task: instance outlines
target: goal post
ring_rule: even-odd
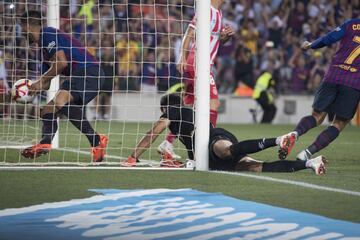
[[[60,25],[60,5],[59,0],[47,0],[47,24],[49,27],[53,27],[59,29]],[[47,92],[47,102],[51,101],[55,96],[57,91],[59,88],[59,80],[60,82],[59,76],[57,76],[51,80],[51,84],[49,89]],[[58,129],[53,139],[52,144],[52,148],[55,149],[59,148],[59,129]],[[59,117],[57,120],[59,126]]]
[[[196,38],[196,74],[195,97],[196,98],[195,105],[195,149],[196,169],[202,171],[207,171],[209,167],[208,160],[209,125],[210,121],[209,115],[210,111],[210,89],[209,85],[210,67],[210,8],[211,0],[196,0],[196,13],[197,17]]]

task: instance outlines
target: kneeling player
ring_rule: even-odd
[[[36,11],[30,11],[24,13],[21,18],[21,23],[22,31],[24,35],[30,43],[37,43],[42,52],[42,69],[43,75],[30,86],[30,90],[33,94],[45,90],[49,90],[51,79],[58,75],[63,75],[68,77],[57,92],[55,97],[44,107],[41,114],[43,123],[42,130],[42,138],[39,144],[33,146],[22,151],[23,156],[29,158],[34,158],[40,156],[49,152],[51,148],[51,142],[58,128],[57,121],[57,115],[63,114],[69,119],[71,123],[87,137],[92,147],[91,152],[93,161],[98,162],[103,160],[107,143],[107,137],[96,133],[86,118],[83,110],[84,106],[97,96],[103,81],[103,72],[96,58],[92,56],[80,42],[69,35],[55,28],[42,26],[41,13]]]
[[[235,136],[223,129],[219,128],[212,128],[210,124],[209,155],[209,166],[211,170],[240,171],[271,172],[289,172],[298,171],[303,169],[310,168],[314,170],[316,174],[325,174],[325,160],[322,156],[306,161],[285,161],[265,162],[257,161],[247,156],[247,154],[254,153],[265,149],[271,147],[287,144],[290,140],[286,137],[268,138],[249,140],[238,142]],[[140,140],[133,152],[125,163],[128,166],[134,166],[143,152],[145,152],[161,133],[167,128],[173,133],[177,135],[188,151],[188,156],[190,160],[194,160],[194,113],[192,108],[182,106],[182,101],[179,95],[175,94],[162,96],[161,103],[161,111],[164,113],[148,132],[145,137]],[[166,163],[172,167],[183,166],[176,161],[172,164]]]

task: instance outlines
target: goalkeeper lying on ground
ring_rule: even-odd
[[[316,158],[305,161],[295,160],[297,161],[288,161],[284,160],[271,162],[264,162],[253,159],[246,155],[261,151],[267,148],[286,144],[290,144],[290,139],[286,137],[268,138],[249,140],[239,142],[234,135],[222,128],[213,128],[210,126],[209,153],[209,168],[213,170],[238,171],[269,172],[292,172],[310,168],[314,170],[316,174],[321,175],[325,173],[325,165],[326,161],[324,157],[320,156]],[[191,161],[194,157],[194,114],[193,109],[182,106],[182,100],[178,94],[170,94],[162,97],[160,107],[163,114],[160,118],[140,141],[125,163],[128,166],[134,166],[143,152],[145,152],[161,133],[167,128],[175,135],[177,135],[188,151],[188,156]],[[165,165],[175,167],[184,166],[168,156],[162,156]]]

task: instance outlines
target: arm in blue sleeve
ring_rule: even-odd
[[[345,33],[346,28],[348,21],[347,21],[343,23],[343,24],[324,36],[319,38],[313,42],[311,44],[311,48],[314,49],[321,48],[325,46],[328,46],[342,39]]]
[[[42,75],[50,69],[50,66],[46,63],[42,63],[42,65],[40,67],[40,71]]]
[[[59,50],[57,33],[55,29],[47,28],[46,31],[43,32],[43,37],[42,41],[43,41],[42,45],[46,50],[48,53],[49,58],[52,58],[57,51]]]

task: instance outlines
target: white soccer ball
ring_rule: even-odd
[[[12,88],[12,99],[17,102],[20,103],[28,103],[33,101],[34,97],[29,95],[29,87],[32,83],[32,81],[27,79],[21,79],[17,81],[16,81]]]
[[[193,160],[187,159],[186,163],[185,168],[194,169],[195,169],[196,165],[195,161]]]

